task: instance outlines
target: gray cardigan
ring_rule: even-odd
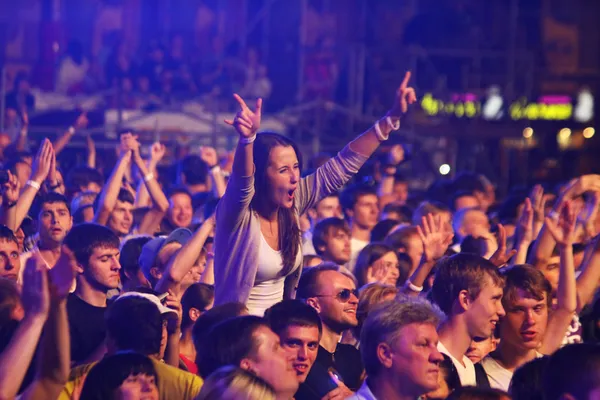
[[[250,204],[255,193],[254,184],[254,176],[242,177],[231,174],[226,191],[216,209],[215,262],[214,266],[215,282],[215,305],[231,302],[247,302],[256,277],[258,266],[258,253],[260,237],[260,224],[257,216],[252,212]],[[327,195],[340,190],[369,158],[350,150],[349,144],[335,157],[331,159],[312,174],[301,179],[295,194],[294,210],[297,218]],[[296,288],[301,272],[300,264],[285,279],[284,298],[294,298]]]

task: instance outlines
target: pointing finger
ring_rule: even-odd
[[[400,86],[400,89],[405,89],[408,87],[408,83],[410,79],[411,75],[411,72],[409,71],[408,70],[405,74],[405,76]]]
[[[238,103],[242,109],[242,110],[247,111],[249,111],[249,109],[245,102],[238,94],[234,94],[233,96],[234,98]]]

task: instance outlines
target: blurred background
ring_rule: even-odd
[[[590,0],[17,0],[0,0],[1,131],[12,137],[19,131],[24,112],[29,116],[30,141],[62,133],[84,109],[90,122],[86,132],[72,141],[69,156],[76,160],[85,145],[85,135],[92,135],[99,149],[112,149],[117,132],[132,128],[148,143],[158,139],[166,143],[173,158],[196,151],[199,145],[212,145],[222,151],[233,148],[235,133],[221,121],[236,109],[230,95],[236,91],[250,102],[259,96],[265,100],[264,128],[287,134],[298,142],[307,156],[337,151],[349,140],[370,126],[387,111],[406,70],[412,71],[412,84],[418,92],[418,101],[390,143],[403,143],[407,160],[402,167],[413,189],[425,188],[442,174],[451,177],[458,171],[473,171],[490,177],[502,193],[509,187],[535,181],[560,181],[580,174],[600,171],[600,139],[595,134],[600,86],[600,2]]]

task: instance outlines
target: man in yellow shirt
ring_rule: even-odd
[[[108,350],[107,354],[114,354],[120,352],[136,352],[149,356],[152,360],[157,373],[157,384],[161,400],[169,400],[194,399],[199,392],[203,382],[200,377],[166,364],[161,361],[164,350],[164,343],[166,339],[166,326],[163,322],[163,316],[174,311],[162,305],[156,296],[143,293],[130,292],[119,297],[108,309],[106,314],[107,334],[106,341]],[[80,366],[72,370],[68,381],[58,400],[78,399],[84,384],[86,375],[93,367],[95,363]]]

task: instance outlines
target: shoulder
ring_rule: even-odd
[[[156,370],[157,374],[162,383],[167,382],[174,384],[185,384],[193,389],[193,388],[197,388],[199,390],[203,383],[203,380],[198,376],[186,371],[180,369],[175,367],[156,360],[152,360]]]

